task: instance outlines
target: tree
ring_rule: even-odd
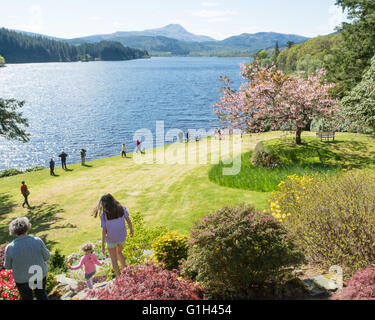
[[[296,44],[292,41],[288,41],[287,44],[288,49],[289,49]]]
[[[261,60],[266,59],[268,58],[268,54],[266,50],[263,49],[263,50],[258,51],[256,55],[256,57],[260,59]]]
[[[336,96],[342,98],[351,91],[362,79],[363,72],[369,68],[371,60],[375,53],[375,0],[336,0],[336,5],[341,6],[343,10],[348,12],[348,17],[351,23],[345,22],[337,29],[343,36],[343,46],[334,51],[334,58],[326,66],[328,71],[327,75],[329,80],[339,84],[333,92]]]
[[[280,53],[280,50],[278,41],[277,40],[275,47],[275,48],[271,56],[271,61],[274,63],[278,62],[277,61],[277,59]]]
[[[353,121],[355,121],[359,124],[370,128],[375,132],[375,55],[372,59],[370,69],[364,74],[363,79],[346,97],[344,97],[341,103],[344,114]]]
[[[332,119],[338,111],[338,101],[330,97],[329,92],[334,85],[323,81],[325,74],[324,70],[319,70],[316,74],[305,77],[298,75],[287,75],[282,71],[277,69],[274,65],[270,67],[262,67],[259,59],[254,64],[242,65],[242,76],[249,81],[243,83],[238,91],[231,89],[227,81],[223,89],[220,99],[214,106],[219,119],[233,127],[244,129],[251,132],[263,132],[269,130],[296,130],[296,144],[302,144],[301,135],[304,129],[309,126],[312,120],[318,118]]]
[[[0,67],[3,67],[5,64],[5,60],[0,54]]]
[[[16,111],[24,106],[24,101],[18,101],[14,99],[10,99],[6,100],[0,98],[0,135],[7,139],[16,140],[23,142],[29,142],[29,134],[25,132],[22,126],[29,127],[27,119],[23,118],[21,113]]]

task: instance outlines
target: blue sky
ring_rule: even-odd
[[[66,0],[62,1],[52,0],[12,0],[2,2],[0,13],[0,26],[65,38],[70,38],[95,34],[112,33],[118,31],[131,31],[158,28],[171,23],[177,23],[183,25],[187,30],[196,34],[207,35],[220,40],[230,36],[244,33],[269,32],[292,33],[311,37],[330,33],[334,31],[334,27],[342,22],[345,17],[340,8],[335,6],[335,0],[201,0],[107,0]]]

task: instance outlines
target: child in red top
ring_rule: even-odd
[[[84,266],[85,277],[86,283],[89,289],[93,289],[93,282],[92,278],[96,272],[96,265],[102,266],[104,263],[100,262],[97,258],[95,254],[93,253],[94,249],[94,245],[91,243],[86,243],[81,246],[81,250],[86,254],[81,258],[79,265],[72,267],[74,266],[69,266],[67,267],[71,270],[77,270]]]

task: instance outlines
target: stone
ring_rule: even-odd
[[[338,290],[339,287],[338,286],[333,280],[327,278],[326,276],[321,275],[312,279],[315,284],[322,288],[323,288],[328,291],[334,291]]]
[[[74,295],[74,292],[70,290],[64,294],[60,299],[61,300],[71,300]]]
[[[306,287],[308,291],[311,296],[315,297],[323,295],[327,295],[327,291],[323,288],[318,285],[311,279],[306,279],[302,281],[306,284]]]
[[[57,287],[70,287],[72,291],[76,291],[78,288],[78,281],[70,278],[68,278],[63,274],[55,276],[58,283]]]

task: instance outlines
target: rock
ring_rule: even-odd
[[[306,284],[306,286],[308,291],[311,296],[315,297],[323,295],[327,295],[327,291],[323,288],[318,285],[311,279],[306,279],[302,281]]]
[[[58,283],[57,287],[70,287],[72,291],[76,291],[78,288],[78,281],[73,279],[68,278],[63,274],[55,276]]]
[[[48,298],[50,300],[61,300],[61,298],[65,293],[64,289],[58,288],[56,287],[49,293]]]
[[[313,282],[320,287],[323,288],[327,291],[334,291],[338,290],[339,287],[338,286],[333,280],[329,279],[325,276],[322,275],[314,278],[313,277]]]
[[[70,290],[64,294],[60,299],[61,300],[71,300],[72,298],[75,294],[73,291]]]
[[[90,290],[86,289],[79,292],[79,293],[72,297],[72,300],[83,300],[87,299],[87,296],[89,291]],[[115,280],[112,280],[108,282],[98,283],[99,284],[94,284],[93,289],[103,288],[112,283]]]

